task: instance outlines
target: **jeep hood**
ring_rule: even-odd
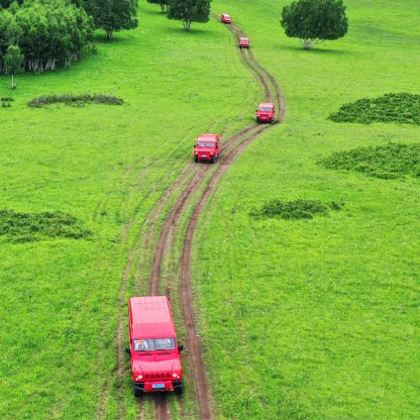
[[[175,357],[167,358],[169,359],[160,360],[160,358],[155,356],[147,356],[140,359],[133,360],[132,365],[133,370],[136,374],[141,373],[143,374],[165,372],[170,372],[177,371],[181,370],[181,365],[179,359]]]

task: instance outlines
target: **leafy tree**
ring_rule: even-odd
[[[12,3],[16,1],[17,0],[0,0],[0,8],[5,8],[3,9],[9,8],[9,7]],[[23,0],[20,0],[16,2],[18,3],[21,4],[23,3]]]
[[[155,4],[159,4],[161,8],[162,13],[165,13],[168,4],[168,0],[147,0],[149,4],[150,3]]]
[[[209,21],[210,9],[210,4],[211,0],[168,0],[168,6],[167,15],[169,19],[180,20],[183,22],[184,29],[189,32],[192,22],[205,23]]]
[[[27,70],[37,72],[48,70],[53,70],[58,66],[67,66],[81,57],[84,52],[92,48],[93,36],[94,29],[92,20],[83,9],[78,8],[64,0],[51,0],[45,1],[34,0],[23,3],[20,7],[15,3],[8,9],[0,11],[0,72],[6,71],[5,55],[9,46],[14,45],[18,46],[24,56],[23,67]]]
[[[132,29],[138,27],[137,12],[138,5],[136,0],[83,0],[83,6],[87,13],[92,16],[95,24],[97,28],[105,29],[107,39],[111,39],[114,32],[124,29]]]
[[[344,6],[342,0],[297,0],[283,8],[282,13],[281,24],[285,30],[286,35],[290,37],[295,37],[302,40],[304,49],[311,49],[316,42],[323,40],[334,40],[344,36],[347,32],[348,28],[348,21],[346,15],[346,6]]]
[[[19,47],[15,45],[10,45],[8,48],[6,53],[4,57],[5,66],[7,73],[11,75],[11,88],[14,89],[16,88],[16,75],[21,71],[24,58]]]

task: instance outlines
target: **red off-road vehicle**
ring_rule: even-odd
[[[204,134],[199,136],[194,147],[194,158],[195,162],[204,161],[208,161],[212,163],[216,162],[219,156],[220,152],[220,136],[217,134]]]
[[[273,123],[275,120],[275,108],[274,104],[270,103],[261,103],[258,108],[256,112],[257,112],[257,116],[256,119],[257,123],[267,122],[268,123]]]
[[[150,297],[134,297],[129,300],[129,333],[130,345],[129,350],[131,362],[133,386],[135,396],[139,397],[145,392],[152,392],[173,391],[178,394],[182,394],[183,386],[183,376],[180,358],[180,352],[184,348],[177,344],[175,328],[168,299],[164,296],[154,296]]]
[[[249,48],[249,38],[245,37],[240,37],[239,42],[239,48]]]
[[[227,24],[231,24],[231,20],[230,15],[229,15],[225,13],[222,14],[220,19],[222,23]]]

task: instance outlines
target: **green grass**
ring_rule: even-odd
[[[418,366],[416,358],[419,343],[417,308],[419,268],[418,180],[410,177],[403,179],[378,179],[362,173],[330,170],[318,165],[318,161],[335,153],[363,147],[385,146],[388,142],[418,144],[420,132],[417,126],[386,123],[364,125],[332,122],[326,118],[342,105],[366,97],[376,98],[390,92],[418,93],[420,25],[418,1],[347,1],[350,26],[349,34],[341,40],[319,44],[314,51],[304,51],[297,40],[285,38],[278,22],[283,1],[216,0],[212,3],[217,12],[228,12],[250,37],[256,57],[282,83],[287,103],[286,120],[252,144],[226,175],[201,220],[195,242],[196,247],[194,277],[201,327],[216,407],[220,418],[413,418],[418,416]],[[309,220],[255,219],[248,213],[274,199],[283,201],[310,200],[345,202],[343,210]]]
[[[348,122],[369,124],[373,122],[384,122],[420,125],[420,95],[407,93],[389,93],[381,97],[370,99],[366,98],[358,100],[352,103],[342,105],[338,111],[328,117],[335,122]]]
[[[30,242],[41,239],[44,237],[60,237],[76,239],[89,238],[92,233],[84,229],[78,221],[70,215],[59,212],[46,212],[37,214],[25,213],[20,213],[4,209],[0,211],[0,237],[4,237],[8,242]]]
[[[77,106],[75,107],[83,106],[87,104],[98,104],[121,105],[124,103],[124,100],[111,95],[95,94],[81,94],[77,95],[69,94],[64,94],[60,95],[50,95],[42,96],[35,98],[28,102],[29,107],[39,107],[47,106],[53,104],[62,103],[71,106]]]
[[[198,228],[194,276],[201,331],[218,417],[245,418],[347,417],[408,418],[418,415],[416,354],[418,347],[415,298],[418,294],[418,181],[411,177],[387,180],[370,177],[363,173],[329,170],[316,163],[334,153],[395,142],[418,143],[420,129],[412,125],[335,123],[326,119],[344,104],[393,92],[418,93],[417,78],[420,16],[416,0],[349,1],[350,34],[344,39],[319,45],[313,52],[302,51],[297,40],[285,39],[278,22],[283,1],[214,0],[215,12],[227,11],[248,32],[257,58],[276,76],[284,89],[288,106],[286,122],[260,137],[228,171]],[[15,244],[0,240],[0,354],[0,418],[93,418],[102,388],[115,369],[115,336],[118,313],[127,311],[117,303],[128,254],[143,238],[145,216],[189,160],[194,137],[201,132],[220,131],[224,136],[253,121],[255,106],[261,96],[257,83],[240,62],[230,34],[221,24],[194,25],[190,35],[183,32],[180,24],[161,17],[158,7],[141,3],[139,29],[117,35],[112,44],[99,40],[98,53],[67,69],[52,73],[18,76],[18,90],[10,94],[7,77],[0,76],[0,97],[14,96],[10,107],[0,107],[0,209],[36,217],[46,212],[71,215],[80,227],[93,235],[78,240],[42,234],[40,241]],[[250,212],[272,200],[346,203],[342,210],[308,220],[251,217]],[[70,94],[81,95],[99,92],[125,100],[119,107],[96,104],[78,108],[61,105],[31,109],[26,103],[38,96]],[[128,375],[123,382],[125,417],[135,418],[136,412]],[[112,382],[106,412],[109,419],[118,417],[116,384]],[[142,268],[133,267],[124,298],[148,289],[145,283],[136,283],[132,273]],[[171,399],[174,417],[191,417],[195,409],[188,399],[182,409]],[[153,415],[153,401],[146,402],[145,418]],[[180,309],[174,309],[181,330]]]
[[[0,418],[93,418],[104,383],[112,376],[116,364],[115,349],[116,324],[119,311],[126,314],[126,306],[118,306],[119,289],[130,249],[142,242],[144,217],[191,158],[194,139],[201,132],[218,131],[225,135],[251,122],[255,99],[261,95],[253,78],[239,61],[231,36],[222,26],[213,21],[207,25],[195,25],[190,34],[185,33],[178,22],[169,21],[158,13],[159,8],[142,3],[140,10],[140,27],[133,31],[116,34],[115,42],[107,43],[99,38],[98,53],[71,67],[53,73],[19,75],[17,91],[9,92],[9,77],[0,76],[0,97],[14,96],[11,108],[0,108],[1,133],[0,144],[0,208],[19,213],[37,215],[46,212],[60,212],[71,215],[92,234],[88,241],[45,236],[38,242],[16,244],[1,242],[0,251],[0,338]],[[98,93],[124,98],[124,104],[117,107],[98,104],[75,108],[60,104],[43,108],[31,108],[27,105],[34,97],[49,95]],[[128,418],[136,416],[128,374],[124,381],[124,396]],[[116,384],[113,382],[106,410],[110,419],[116,416]],[[125,299],[139,291],[130,272]],[[152,401],[146,405],[145,415],[150,416],[154,407]],[[193,409],[186,403],[186,415]]]
[[[318,163],[329,169],[356,171],[364,173],[368,175],[383,179],[402,178],[405,176],[420,177],[420,143],[409,144],[399,143],[390,143],[383,146],[360,147],[349,151],[337,152],[323,159]]]
[[[256,218],[273,218],[278,217],[287,220],[312,219],[315,215],[321,215],[325,216],[328,215],[330,210],[339,210],[342,208],[342,204],[334,202],[329,204],[325,204],[318,200],[305,200],[299,199],[292,201],[283,201],[278,199],[274,199],[264,204],[258,209],[253,209],[249,214]]]

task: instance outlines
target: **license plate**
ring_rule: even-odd
[[[152,387],[154,389],[164,389],[165,387],[165,385],[163,384],[153,384]]]
[[[207,158],[207,155],[202,155],[202,158]]]

